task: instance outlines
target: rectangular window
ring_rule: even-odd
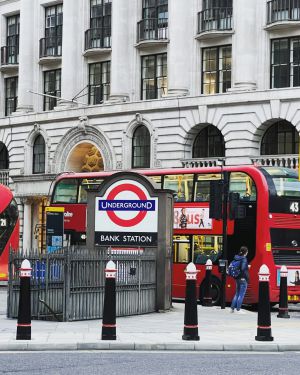
[[[222,93],[226,92],[231,86],[231,59],[232,51],[231,46],[223,46],[219,47],[215,47],[207,48],[203,49],[202,56],[202,94],[209,95],[209,94]]]
[[[142,96],[142,100],[152,99],[156,99],[160,98],[167,93],[167,54],[150,55],[142,57]]]
[[[110,93],[110,61],[95,63],[89,65],[89,104],[93,105],[102,103],[103,101],[108,100]]]
[[[17,106],[18,92],[18,77],[12,77],[10,78],[6,78],[5,81],[5,116],[7,116],[11,115],[11,113],[16,111]]]
[[[18,64],[19,56],[19,37],[20,19],[20,15],[15,15],[13,16],[7,17],[7,38],[6,43],[7,49],[6,64]]]
[[[46,111],[53,110],[54,108],[57,104],[57,97],[61,97],[61,69],[55,69],[57,70],[53,70],[44,72],[44,94],[49,95],[44,97],[44,110]]]
[[[57,5],[45,8],[45,38],[46,56],[61,56],[62,48],[62,38],[63,16],[63,4]]]
[[[300,86],[300,37],[295,38],[288,38],[276,39],[272,40],[271,49],[271,88],[292,87],[296,87]]]
[[[213,181],[217,180],[221,180],[221,175],[219,174],[199,174],[197,177],[195,184],[196,184],[195,189],[195,195],[194,200],[197,202],[206,201],[204,202],[209,202],[210,200],[210,182]]]
[[[90,39],[88,48],[109,48],[111,45],[111,15],[112,5],[111,0],[91,0],[90,5]]]
[[[192,201],[193,191],[193,183],[194,175],[192,174],[184,174],[182,175],[165,175],[164,178],[163,188],[172,190],[175,194],[174,197],[174,201],[177,202],[190,202]]]

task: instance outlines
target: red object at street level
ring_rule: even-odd
[[[113,261],[109,261],[106,266],[105,273],[105,279],[106,277],[105,286],[104,305],[102,323],[102,340],[116,340],[116,285],[115,280],[117,271],[115,263]]]
[[[8,187],[0,184],[0,281],[8,281],[8,265],[9,253],[10,249],[14,250],[18,249],[19,245],[19,218],[18,207],[16,202],[13,197],[12,193]]]
[[[17,327],[17,331],[16,340],[31,340],[31,298],[30,283],[31,273],[32,269],[29,261],[26,258],[22,263],[19,270],[20,274],[20,288],[19,305]]]
[[[249,272],[250,280],[244,300],[244,304],[257,304],[259,284],[257,274],[261,264],[266,264],[273,276],[269,281],[271,303],[279,303],[279,286],[277,282],[277,273],[289,254],[287,267],[290,274],[300,273],[300,263],[298,255],[300,248],[300,198],[298,194],[300,187],[297,171],[288,168],[248,165],[237,165],[237,166],[155,169],[133,170],[150,179],[161,189],[171,189],[174,193],[172,297],[178,299],[184,299],[186,283],[184,269],[189,262],[193,262],[201,272],[197,279],[198,298],[203,296],[205,279],[205,264],[209,258],[213,263],[211,274],[212,304],[219,305],[222,293],[222,278],[218,265],[220,260],[226,260],[223,256],[223,240],[222,235],[223,221],[209,217],[211,201],[210,181],[222,181],[222,175],[226,172],[229,178],[229,195],[234,194],[237,217],[231,215],[232,204],[228,201],[227,240],[227,260],[233,259],[236,250],[242,246],[248,246],[248,260],[251,265]],[[103,171],[90,173],[68,173],[57,176],[51,200],[51,206],[65,207],[64,222],[65,234],[72,245],[83,245],[86,240],[86,189],[101,185],[107,177],[111,176],[114,172]],[[138,226],[141,216],[137,210],[132,212],[132,216],[128,217],[122,215],[122,211],[114,210],[113,220],[124,219],[129,225]],[[288,282],[288,294],[290,301],[300,302],[300,284]],[[230,302],[234,295],[235,289],[230,281],[224,285],[226,289],[226,302]],[[138,191],[128,191],[134,199],[143,200]],[[110,198],[119,201],[121,195],[115,190]],[[65,190],[71,193],[66,195]]]
[[[190,340],[199,341],[198,328],[197,302],[196,287],[197,273],[200,271],[197,271],[196,267],[193,263],[189,263],[185,271],[186,277],[186,294],[185,303],[184,326],[184,333],[182,337],[183,340]]]
[[[255,340],[260,341],[273,341],[271,329],[271,315],[270,308],[269,287],[269,283],[270,273],[268,267],[265,265],[261,265],[259,272],[259,291],[258,314],[257,336],[255,336]]]

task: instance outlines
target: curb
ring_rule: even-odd
[[[272,343],[242,344],[224,344],[194,343],[190,342],[186,343],[150,343],[120,342],[112,341],[65,343],[42,343],[27,341],[22,341],[0,344],[0,352],[15,351],[74,351],[81,350],[79,351],[92,350],[107,351],[111,350],[116,351],[186,351],[225,352],[277,352],[300,351],[300,344],[276,344]]]

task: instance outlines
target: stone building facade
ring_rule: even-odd
[[[21,245],[25,248],[40,246],[43,223],[43,208],[47,203],[52,182],[56,175],[64,171],[83,171],[88,157],[98,160],[92,169],[121,170],[138,167],[163,168],[213,165],[221,157],[227,165],[257,162],[297,167],[300,123],[300,0],[87,0],[0,0],[1,65],[0,74],[0,182],[11,185],[20,204],[22,234]]]

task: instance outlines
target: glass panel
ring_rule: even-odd
[[[58,69],[56,70],[48,71],[44,72],[44,93],[48,95],[54,96],[53,97],[47,96],[44,97],[44,110],[53,110],[53,109],[57,104],[57,100],[58,100],[55,96],[60,97],[61,95],[61,71],[62,70]]]
[[[4,143],[2,142],[0,142],[0,170],[7,169],[9,168],[9,157],[7,149]]]
[[[209,202],[210,200],[210,181],[216,180],[220,180],[222,175],[218,174],[199,174],[197,177],[195,189],[195,195],[194,200],[197,201],[205,201]]]
[[[5,79],[5,115],[8,116],[15,112],[17,107],[18,91],[18,77],[13,77]]]
[[[45,143],[44,139],[40,134],[36,139],[33,146],[33,173],[44,173],[45,171]]]
[[[162,178],[162,176],[146,176],[151,180],[161,188]]]
[[[137,127],[133,135],[132,144],[132,168],[150,168],[150,134],[147,128],[143,124],[142,126]]]
[[[193,238],[193,255],[192,259],[195,264],[205,264],[209,258],[215,265],[222,254],[222,236],[200,235],[194,235]]]
[[[155,99],[160,97],[167,92],[167,54],[161,54],[159,55],[154,55],[146,56],[142,57],[142,99]]]
[[[233,172],[230,174],[230,178],[229,191],[232,192],[236,192],[240,194],[240,199],[243,200],[256,201],[256,187],[254,182],[251,177],[244,173],[240,172]]]
[[[174,199],[175,202],[188,202],[192,201],[193,191],[193,181],[194,175],[192,174],[185,174],[181,175],[165,175],[164,178],[164,184],[163,188],[165,189],[169,189],[175,192]]]
[[[177,236],[173,236],[173,259],[174,263],[187,263],[189,262],[190,244],[190,237],[188,236],[179,236],[175,235]]]
[[[77,188],[78,180],[74,179],[65,179],[58,182],[55,188],[55,190],[52,203],[77,203]]]
[[[89,65],[89,104],[101,104],[104,100],[108,100],[110,93],[110,61],[92,64]]]

